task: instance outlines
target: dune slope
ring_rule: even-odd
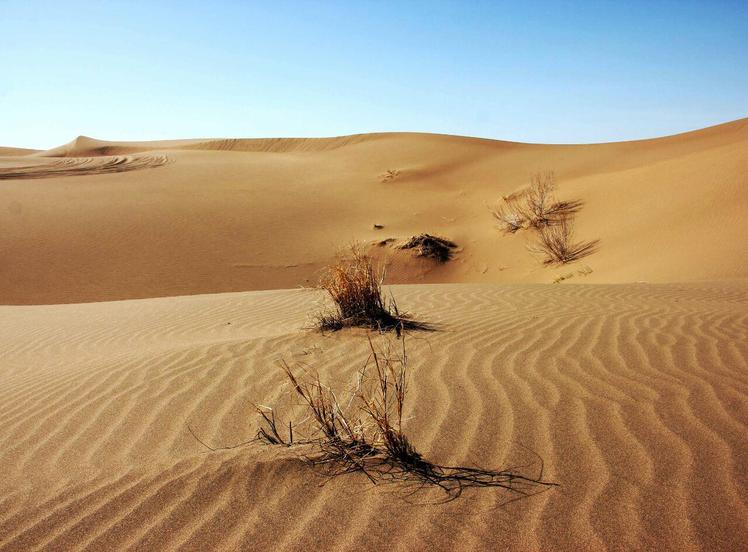
[[[316,281],[318,269],[331,259],[338,248],[353,240],[368,242],[387,238],[404,239],[423,232],[445,235],[462,246],[455,260],[443,266],[421,261],[387,246],[376,249],[393,264],[391,283],[476,282],[546,283],[566,274],[586,283],[697,281],[748,277],[743,236],[748,234],[748,118],[707,129],[659,139],[595,145],[537,145],[450,136],[407,133],[373,134],[321,139],[193,140],[150,142],[108,142],[82,137],[51,151],[0,156],[0,244],[0,304],[48,304],[263,289],[291,288]],[[600,239],[600,250],[571,269],[545,267],[526,250],[532,234],[501,235],[487,208],[500,197],[524,186],[534,171],[555,170],[561,199],[579,199],[586,203],[576,219],[579,239]]]
[[[326,481],[290,453],[256,445],[209,453],[189,435],[187,423],[209,444],[226,445],[249,439],[257,428],[251,401],[277,405],[282,395],[278,358],[318,367],[323,377],[339,386],[350,382],[367,356],[366,340],[355,331],[326,336],[301,330],[320,296],[306,291],[265,291],[73,305],[0,307],[0,531],[0,551],[129,549],[146,550],[324,549],[331,550],[739,550],[748,546],[748,290],[745,281],[672,285],[479,285],[395,286],[393,291],[402,306],[441,327],[440,331],[407,340],[413,370],[406,429],[422,452],[437,462],[538,468],[538,457],[545,462],[545,476],[561,486],[508,504],[512,496],[494,490],[472,489],[453,502],[436,505],[440,493],[426,492],[406,496],[412,489],[399,485],[372,486],[364,476],[350,475]]]

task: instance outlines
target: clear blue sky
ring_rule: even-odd
[[[0,145],[49,148],[82,134],[113,140],[203,137],[323,136],[380,131],[425,131],[535,142],[593,142],[650,137],[684,131],[748,116],[748,1],[485,1],[256,1],[66,1],[0,0]]]

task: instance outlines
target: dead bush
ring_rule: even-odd
[[[351,245],[348,257],[339,256],[337,261],[326,269],[317,286],[328,294],[333,303],[333,310],[320,312],[316,317],[316,325],[323,330],[337,330],[350,326],[365,327],[381,331],[394,330],[399,334],[403,329],[428,329],[427,325],[413,320],[406,314],[400,313],[393,297],[387,298],[383,295],[382,285],[384,278],[384,269],[375,268],[371,257],[363,252],[359,245]]]
[[[555,203],[554,192],[556,187],[554,174],[551,172],[537,173],[532,176],[531,183],[525,195],[526,201],[526,206],[530,219],[530,224],[535,227],[540,227],[545,226],[550,223],[550,219],[549,215]]]
[[[403,431],[403,424],[408,385],[407,359],[404,340],[396,353],[389,342],[386,348],[377,350],[369,339],[370,354],[363,368],[359,371],[356,384],[348,401],[340,401],[332,389],[322,384],[318,375],[297,376],[285,362],[281,366],[296,396],[300,399],[305,411],[304,419],[298,423],[289,422],[287,431],[278,426],[274,412],[270,407],[258,406],[257,410],[262,418],[262,425],[255,438],[264,444],[305,447],[303,457],[313,465],[323,467],[330,476],[362,471],[374,484],[384,481],[402,481],[441,488],[449,498],[456,498],[466,487],[498,487],[523,495],[531,494],[532,489],[556,485],[542,480],[542,465],[537,477],[526,476],[510,471],[500,471],[471,467],[437,465],[427,460],[416,450]]]
[[[514,233],[520,229],[528,227],[539,228],[557,223],[576,214],[583,205],[582,201],[578,200],[558,201],[555,196],[556,185],[553,171],[533,174],[529,187],[518,193],[502,199],[492,211],[493,216],[499,221],[503,230],[509,233]]]
[[[528,226],[530,217],[526,208],[524,194],[513,195],[502,199],[491,212],[494,217],[498,220],[503,230],[508,233],[514,233],[519,230]]]
[[[445,262],[451,259],[453,251],[452,250],[457,248],[457,244],[445,238],[439,237],[424,233],[413,237],[397,247],[400,249],[411,249],[415,251],[418,256],[434,259],[438,262]]]
[[[387,169],[384,173],[380,175],[380,181],[383,183],[390,182],[396,179],[400,174],[400,169]]]
[[[572,219],[562,218],[557,223],[545,226],[538,229],[536,244],[530,247],[531,251],[542,254],[544,258],[544,264],[563,264],[572,262],[582,258],[594,252],[599,244],[599,240],[584,242],[573,242],[574,233]]]

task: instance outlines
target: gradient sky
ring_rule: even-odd
[[[667,135],[748,116],[748,1],[495,1],[367,2],[363,1],[153,2],[0,0],[0,145],[50,148],[82,134],[112,140],[213,137],[324,136],[379,131],[425,131],[534,142],[597,142]]]

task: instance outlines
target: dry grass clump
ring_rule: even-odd
[[[370,256],[364,253],[358,245],[350,246],[350,257],[340,257],[336,263],[328,267],[320,280],[318,287],[326,292],[332,300],[335,310],[319,313],[316,318],[316,325],[323,330],[337,330],[347,327],[365,327],[381,331],[394,330],[399,334],[402,329],[428,329],[427,325],[415,321],[399,311],[393,298],[387,300],[383,294],[382,285],[384,277],[384,270],[375,268]]]
[[[583,205],[581,200],[558,201],[555,196],[556,183],[552,171],[533,175],[530,186],[521,192],[504,198],[492,211],[493,216],[499,221],[503,230],[508,233],[514,233],[521,229],[528,228],[535,230],[537,234],[536,243],[528,247],[529,251],[542,253],[544,264],[569,263],[593,253],[597,248],[599,241],[573,242],[573,218]]]
[[[493,216],[499,221],[502,227],[506,232],[513,233],[522,228],[540,228],[557,223],[576,214],[583,204],[580,200],[558,201],[555,196],[556,186],[554,172],[537,173],[532,176],[530,186],[521,192],[504,198],[492,211]]]
[[[457,248],[457,244],[447,239],[425,233],[412,237],[407,241],[397,247],[400,249],[412,249],[416,251],[417,256],[431,258],[439,262],[445,262],[451,259],[453,251],[452,250]]]
[[[503,199],[492,211],[493,216],[498,220],[503,230],[508,233],[514,233],[521,229],[528,227],[529,216],[525,206],[523,195],[512,195]]]
[[[277,424],[274,411],[270,407],[256,406],[264,424],[258,431],[256,439],[268,445],[300,446],[309,452],[303,455],[312,465],[324,467],[330,476],[361,471],[375,484],[381,481],[397,481],[414,482],[420,486],[434,486],[442,489],[449,499],[455,498],[467,487],[498,487],[525,495],[538,486],[548,487],[556,484],[542,481],[542,465],[538,477],[528,477],[508,471],[497,471],[471,467],[437,465],[427,460],[416,450],[403,431],[403,422],[408,380],[407,359],[404,340],[399,352],[393,353],[390,345],[378,351],[369,339],[370,354],[347,401],[339,401],[334,391],[322,383],[318,375],[301,378],[284,362],[282,368],[296,396],[300,399],[306,413],[304,420],[297,424],[289,422],[288,435]],[[298,435],[294,440],[294,425]]]
[[[563,264],[575,261],[593,253],[597,248],[599,240],[580,242],[573,242],[573,221],[569,219],[562,219],[559,223],[539,228],[536,244],[531,247],[532,251],[544,254],[544,264]]]
[[[526,208],[529,213],[529,222],[535,229],[558,223],[571,217],[580,210],[584,203],[580,200],[558,201],[555,196],[556,185],[554,172],[537,173],[532,177],[530,185],[526,193]]]
[[[400,174],[400,169],[387,169],[384,173],[380,175],[380,182],[384,183],[392,181],[397,178]]]

